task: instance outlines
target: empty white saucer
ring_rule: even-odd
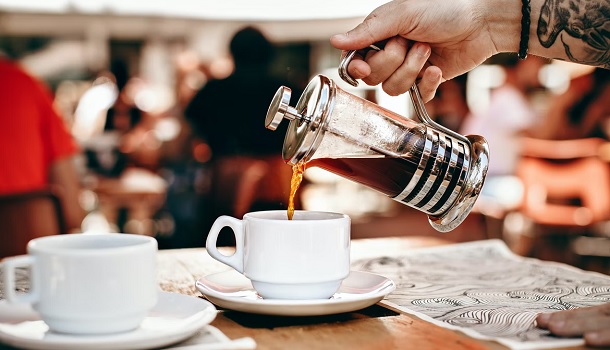
[[[351,271],[349,276],[343,281],[339,290],[330,299],[297,300],[262,299],[253,288],[249,279],[234,270],[212,274],[199,279],[196,283],[196,288],[211,302],[221,307],[238,311],[261,314],[284,316],[315,316],[333,314],[354,311],[373,305],[395,290],[396,286],[392,280],[376,274],[365,272]]]
[[[179,342],[193,335],[215,318],[217,311],[215,307],[207,301],[199,298],[175,293],[160,292],[158,303],[145,319],[139,328],[133,331],[106,335],[74,335],[51,332],[36,312],[27,305],[21,304],[10,304],[5,301],[0,301],[0,342],[11,346],[28,349],[59,349],[63,350],[78,349],[98,350],[111,349],[141,349],[158,348]]]

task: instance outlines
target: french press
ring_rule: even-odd
[[[448,232],[458,226],[470,212],[482,188],[489,164],[489,152],[487,142],[483,137],[475,135],[463,136],[436,123],[429,117],[416,85],[412,86],[409,91],[415,114],[420,122],[397,114],[374,103],[342,90],[330,79],[323,75],[316,75],[308,84],[295,107],[289,106],[291,94],[290,88],[283,86],[278,89],[270,105],[265,122],[268,129],[275,130],[284,118],[290,120],[282,151],[283,159],[290,165],[305,161],[310,166],[316,166],[374,189],[402,203],[426,213],[431,225],[440,232]],[[347,73],[347,66],[357,51],[349,51],[342,59],[338,72],[342,79],[355,86],[359,83]]]

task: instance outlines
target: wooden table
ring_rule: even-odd
[[[308,350],[323,349],[352,350],[365,349],[436,349],[447,350],[470,349],[507,349],[495,342],[477,340],[460,333],[437,326],[411,315],[393,311],[378,304],[356,312],[335,315],[314,317],[287,317],[256,315],[226,310],[221,310],[212,324],[232,339],[248,336],[254,338],[259,350],[274,349]],[[166,291],[202,297],[194,286],[196,280],[205,275],[230,269],[210,257],[203,248],[159,251],[159,275],[161,288]],[[352,260],[369,257],[394,251],[404,251],[412,248],[445,244],[450,243],[440,239],[420,237],[407,237],[403,238],[384,238],[352,240]],[[585,347],[577,347],[569,349],[588,349]]]
[[[258,350],[279,349],[302,350],[377,350],[404,349],[425,350],[429,349],[450,350],[498,350],[507,348],[497,343],[474,339],[456,331],[449,330],[396,310],[390,310],[379,303],[365,309],[343,314],[312,317],[281,317],[250,314],[228,310],[220,310],[212,325],[218,328],[231,339],[250,337],[256,341]],[[203,248],[189,249],[163,250],[158,252],[159,272],[159,282],[162,290],[203,298],[201,294],[195,287],[196,280],[209,274],[231,269],[211,258]],[[414,248],[447,244],[451,242],[435,238],[413,237],[389,238],[361,239],[352,241],[352,261],[387,254],[394,254]],[[27,283],[18,279],[16,285],[21,289],[27,289]],[[589,349],[583,346],[562,349]],[[231,249],[225,248],[223,253],[229,254]],[[2,299],[2,287],[0,281],[0,299]]]

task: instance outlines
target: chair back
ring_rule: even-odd
[[[536,223],[549,225],[566,226],[587,226],[610,218],[610,165],[598,156],[598,150],[604,141],[600,139],[558,140],[560,141],[531,139],[523,138],[522,157],[518,167],[517,174],[524,184],[525,194],[522,208],[522,212]]]
[[[26,253],[27,243],[32,239],[39,237],[63,233],[66,233],[66,226],[64,221],[60,199],[51,189],[23,193],[0,196],[0,259],[9,256],[20,255]]]

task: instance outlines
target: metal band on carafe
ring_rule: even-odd
[[[469,163],[470,156],[469,152],[470,147],[462,141],[442,132],[428,127],[426,128],[425,141],[417,170],[403,191],[393,199],[414,207],[428,214],[435,215],[442,213],[451,206],[463,188],[470,164]]]

